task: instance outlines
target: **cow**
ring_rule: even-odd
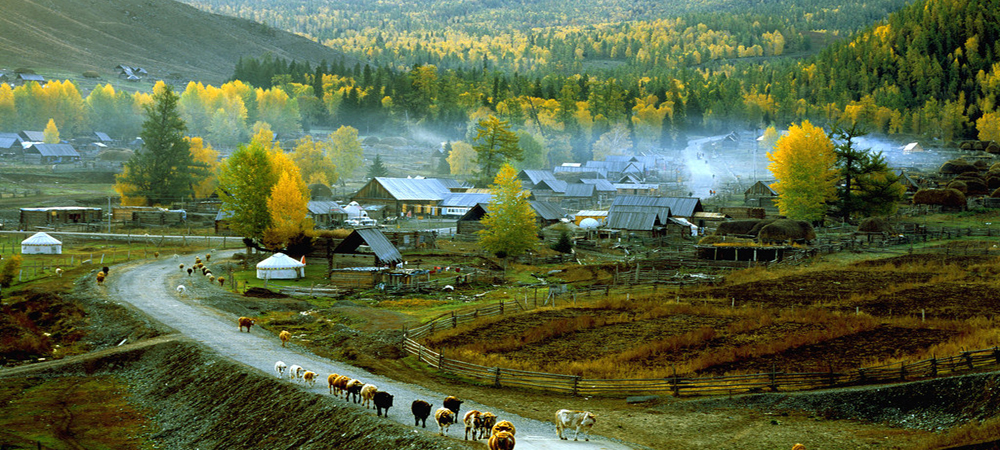
[[[284,362],[280,361],[277,361],[274,366],[274,369],[277,374],[277,378],[283,379],[287,370],[287,366]]]
[[[302,377],[305,383],[311,387],[315,386],[316,379],[318,375],[315,372],[309,371],[304,372]]]
[[[381,417],[384,409],[385,415],[387,418],[389,409],[393,404],[393,395],[390,394],[384,391],[378,391],[374,393],[373,400],[375,407],[377,411],[377,416]]]
[[[480,438],[488,438],[494,425],[496,424],[496,415],[490,412],[484,412],[479,415],[476,425],[477,430]]]
[[[444,399],[443,403],[443,407],[444,407],[450,410],[454,413],[456,417],[458,417],[460,405],[464,402],[453,396],[449,396]]]
[[[331,373],[327,378],[330,394],[333,394],[333,392],[335,385],[336,380],[339,376],[339,375],[335,373]]]
[[[290,341],[291,337],[291,333],[286,330],[284,330],[279,333],[279,338],[281,342],[282,347],[285,347],[286,343]]]
[[[251,327],[255,324],[255,320],[251,318],[247,317],[239,317],[238,322],[239,327],[239,331],[242,331],[245,326],[249,334]]]
[[[423,400],[415,400],[411,405],[411,411],[415,419],[415,426],[422,424],[422,428],[426,428],[426,420],[431,411],[432,405]]]
[[[501,431],[494,434],[488,439],[488,446],[489,450],[513,450],[515,446],[515,439],[512,433],[505,431]]]
[[[496,434],[502,431],[508,432],[512,435],[516,435],[516,430],[514,426],[511,422],[505,420],[497,423],[492,427],[491,434]]]
[[[565,429],[576,429],[574,441],[578,440],[581,428],[585,430],[585,441],[589,441],[589,434],[590,430],[596,421],[596,417],[592,412],[561,409],[555,413],[555,421],[557,430],[557,434],[560,439],[565,440],[569,438],[562,436]]]
[[[469,435],[470,431],[472,432],[473,440],[477,440],[477,430],[476,425],[479,420],[481,413],[477,410],[471,410],[466,413],[463,418],[465,433],[464,439],[468,440]]]
[[[289,378],[293,381],[298,382],[302,377],[305,371],[302,366],[297,365],[293,365],[289,367]]]
[[[444,436],[451,424],[455,423],[455,419],[456,415],[453,411],[447,408],[442,407],[436,411],[434,416],[436,421],[439,426],[441,436]]]
[[[345,399],[350,399],[354,403],[359,403],[360,396],[360,392],[363,387],[365,383],[364,383],[356,379],[352,379],[346,383],[346,394]]]
[[[377,386],[372,384],[364,384],[360,390],[360,394],[362,402],[362,406],[367,409],[372,402],[374,395],[378,390]]]
[[[351,378],[347,376],[341,375],[334,380],[332,388],[333,388],[335,396],[340,397],[341,393],[345,393],[345,399],[347,399],[346,392],[347,385]]]

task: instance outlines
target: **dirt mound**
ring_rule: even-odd
[[[283,294],[277,293],[264,288],[257,287],[253,287],[244,292],[244,296],[248,297],[259,298],[287,298],[287,296]]]

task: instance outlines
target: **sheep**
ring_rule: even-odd
[[[276,371],[278,379],[283,379],[287,370],[287,365],[283,362],[279,360],[275,363],[274,367],[275,373]]]
[[[217,281],[221,284],[219,285],[224,287],[226,281],[224,277],[219,277],[215,280]]]
[[[297,365],[293,365],[289,367],[289,377],[292,381],[297,382],[301,379],[303,374],[305,371],[301,366]]]
[[[385,415],[387,418],[389,409],[393,404],[393,396],[385,391],[376,391],[373,399],[375,407],[377,411],[377,416],[381,417],[384,409]]]
[[[505,431],[501,431],[491,436],[488,441],[488,446],[489,450],[513,450],[515,446],[515,439],[513,434]]]
[[[792,450],[806,450],[806,448],[803,444],[799,443],[798,443],[793,446]]]
[[[57,268],[56,267],[55,272],[58,277],[62,277],[63,273],[63,269],[59,268]]]
[[[464,402],[453,396],[449,396],[444,399],[443,403],[443,407],[450,409],[455,415],[457,417],[459,413],[460,405]]]
[[[360,391],[360,394],[362,402],[362,406],[367,409],[371,403],[374,397],[374,395],[378,390],[377,386],[372,384],[364,384]]]
[[[411,411],[415,419],[415,426],[422,425],[422,428],[426,428],[426,420],[430,413],[432,405],[423,400],[414,400],[411,405]]]
[[[183,285],[178,285],[176,288],[176,292],[180,295],[184,295],[186,292],[186,287]]]
[[[484,412],[479,415],[478,420],[476,424],[476,430],[477,428],[479,438],[488,438],[494,425],[496,424],[497,416],[490,412]]]
[[[279,333],[279,338],[281,342],[282,347],[285,347],[286,343],[290,341],[291,337],[291,333],[286,330],[284,330]]]
[[[242,331],[243,327],[246,327],[248,334],[250,331],[251,327],[255,324],[255,320],[251,318],[247,317],[241,317],[238,319],[239,331]]]
[[[497,423],[492,427],[492,434],[496,434],[500,432],[508,432],[512,435],[516,435],[516,430],[514,426],[511,422],[505,420]]]
[[[209,277],[210,283],[214,283],[215,279],[215,277],[213,275],[209,274]]]
[[[332,396],[334,389],[336,380],[341,375],[335,374],[337,373],[332,373],[327,378],[329,390],[329,391]]]
[[[360,392],[365,384],[359,380],[355,379],[351,379],[346,386],[346,395],[345,399],[350,399],[354,403],[359,403]]]
[[[196,256],[195,261],[196,266],[197,264],[201,264],[202,261],[201,260],[198,256],[197,258]]]
[[[472,432],[473,440],[477,440],[477,431],[476,424],[479,420],[481,413],[477,410],[472,410],[467,412],[464,416],[463,421],[465,430],[465,434],[464,439],[468,440],[469,435],[470,431]]]
[[[439,427],[441,436],[444,436],[451,424],[455,423],[455,414],[452,410],[443,407],[438,409],[435,413],[435,419]]]
[[[316,379],[318,375],[314,372],[310,371],[306,371],[303,375],[303,379],[306,384],[310,387],[314,387],[315,385]]]

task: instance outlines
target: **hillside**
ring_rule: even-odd
[[[240,58],[247,56],[260,57],[267,53],[290,60],[317,62],[338,60],[342,54],[302,37],[246,20],[207,13],[187,5],[168,0],[149,1],[137,0],[13,0],[0,3],[0,68],[10,71],[21,66],[40,73],[97,71],[102,77],[117,77],[114,67],[120,64],[144,67],[151,77],[201,81],[218,84],[232,75],[233,67]]]

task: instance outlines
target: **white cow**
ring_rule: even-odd
[[[596,417],[593,413],[585,411],[580,411],[561,409],[555,413],[555,421],[557,430],[557,434],[560,439],[565,440],[569,438],[562,436],[565,429],[576,429],[576,434],[573,441],[577,441],[581,428],[585,429],[585,441],[589,441],[589,434],[591,427],[596,423]]]
[[[298,365],[292,365],[289,369],[289,378],[293,381],[297,382],[301,382],[302,377],[305,371],[304,368]]]
[[[277,374],[277,378],[283,379],[287,370],[287,366],[284,362],[280,361],[277,361],[274,366],[274,369]]]

